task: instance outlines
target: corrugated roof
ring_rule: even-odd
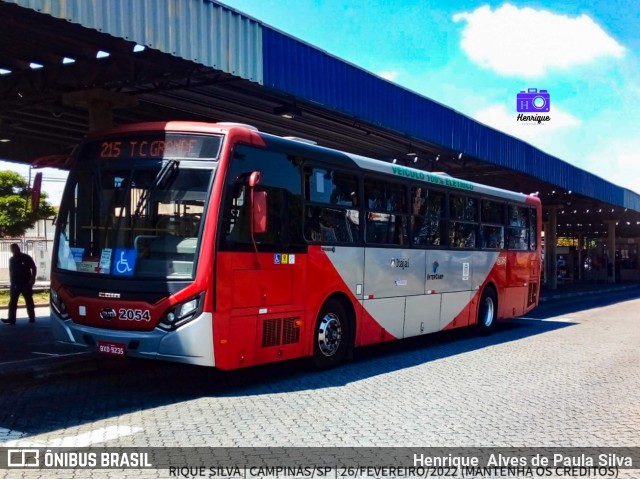
[[[11,3],[62,19],[115,36],[226,72],[262,84],[262,29],[258,22],[219,4],[206,0],[77,0],[73,1],[47,0],[5,0]]]

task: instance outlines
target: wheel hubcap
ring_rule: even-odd
[[[321,353],[325,356],[329,357],[334,355],[337,351],[341,343],[342,331],[339,317],[332,313],[329,313],[323,317],[320,322],[318,332],[318,345]]]
[[[491,297],[486,297],[484,303],[484,309],[483,322],[484,326],[489,327],[493,323],[494,313],[494,305],[493,301]]]

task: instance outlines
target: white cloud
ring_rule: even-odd
[[[378,71],[378,76],[390,81],[395,82],[399,75],[399,72],[394,70],[387,70],[379,72]]]
[[[640,164],[640,139],[623,140],[611,138],[609,143],[601,147],[586,157],[586,168],[591,172],[619,186],[622,186],[640,194],[640,170],[637,165]]]
[[[559,69],[588,64],[600,57],[622,57],[626,49],[609,35],[592,19],[586,15],[575,17],[556,14],[547,10],[535,9],[529,7],[519,8],[509,4],[505,4],[495,10],[485,5],[473,11],[455,14],[452,20],[467,22],[462,33],[461,47],[472,61],[483,67],[508,76],[540,77],[551,69]]]
[[[551,132],[581,125],[581,120],[555,106],[548,115],[551,117],[550,121],[533,124],[516,120],[517,114],[510,110],[503,104],[494,104],[480,110],[473,115],[475,119],[487,125],[511,135],[529,142],[534,145],[544,149],[545,145],[536,140],[543,140],[551,138],[547,133]]]

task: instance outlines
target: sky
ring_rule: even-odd
[[[526,141],[546,152],[619,185],[640,193],[640,34],[640,0],[630,0],[489,2],[472,0],[447,1],[429,0],[223,0],[226,4],[269,25],[460,112],[485,124]],[[549,121],[540,123],[517,122],[516,95],[529,88],[548,91],[550,104]],[[52,170],[45,173],[43,185],[54,205],[59,204],[65,173]],[[0,162],[0,169],[16,169],[15,165]],[[28,177],[28,166],[20,171]]]

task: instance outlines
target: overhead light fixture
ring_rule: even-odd
[[[31,62],[29,65],[31,69],[39,69],[43,68],[43,65],[35,62]]]
[[[302,111],[298,108],[294,106],[280,106],[282,107],[277,107],[273,110],[275,114],[284,118],[291,119],[297,117],[302,116]]]
[[[397,159],[395,157],[392,161],[393,164],[396,164],[397,163]]]
[[[463,152],[459,153],[458,158],[459,160],[462,159],[463,153],[461,153]]]
[[[438,154],[435,159],[435,161],[439,161],[440,155]]]
[[[11,141],[11,139],[7,138],[0,138],[0,143],[7,143]]]
[[[7,69],[0,68],[0,75],[6,75],[12,73],[12,71]]]
[[[64,57],[62,61],[63,64],[71,64],[75,63],[76,60],[72,58],[68,57]]]
[[[100,50],[99,50],[96,55],[96,58],[99,59],[106,58],[110,56],[110,53]]]
[[[414,164],[418,162],[419,161],[419,157],[418,156],[414,156],[413,161]]]
[[[133,52],[136,53],[138,53],[143,51],[147,48],[143,45],[136,44],[133,48]]]

